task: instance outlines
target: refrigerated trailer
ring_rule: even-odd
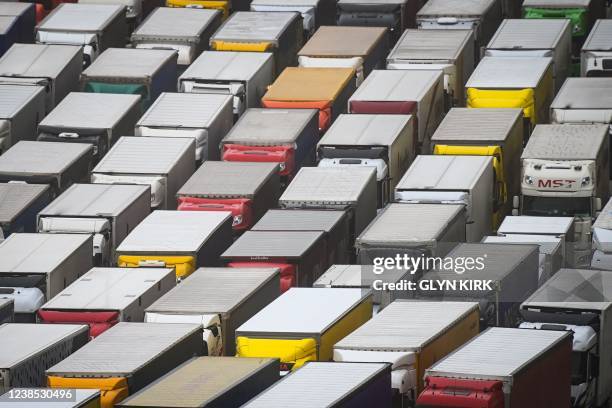
[[[597,20],[581,49],[581,76],[586,77],[612,77],[612,20],[606,19]]]
[[[125,16],[126,18],[128,35],[141,23],[143,19],[147,17],[155,8],[163,6],[165,4],[165,0],[77,0],[76,2],[80,4],[117,4],[125,6]],[[50,0],[55,3],[68,2],[71,2],[63,0]]]
[[[0,324],[11,323],[14,321],[14,300],[10,298],[3,298],[1,293],[0,295]]]
[[[331,0],[252,0],[250,3],[250,11],[257,11],[294,12],[301,13],[304,35],[305,39],[309,37],[321,26],[326,26],[335,25],[336,21],[336,2]]]
[[[0,242],[13,233],[20,232],[27,232],[32,233],[37,231],[37,225],[36,217],[38,212],[48,205],[51,200],[51,192],[48,185],[31,184],[21,183],[12,183],[0,183]]]
[[[6,52],[14,43],[32,43],[34,40],[34,29],[36,22],[36,18],[35,5],[30,3],[10,2],[2,2],[0,5],[0,56]]]
[[[155,323],[195,323],[203,325],[204,348],[209,356],[234,356],[236,352],[235,345],[235,330],[263,308],[279,296],[280,278],[279,268],[270,267],[266,268],[199,268],[188,278],[145,309],[145,321]]]
[[[43,86],[22,86],[15,84],[5,84],[0,78],[0,155],[13,145],[22,140],[34,140],[36,137],[36,127],[45,115],[45,94]]]

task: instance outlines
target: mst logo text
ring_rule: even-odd
[[[565,188],[569,189],[574,186],[575,180],[565,179],[538,179],[538,184],[537,184],[539,188]]]

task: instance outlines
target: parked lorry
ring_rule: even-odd
[[[100,403],[100,391],[96,390],[89,390],[75,389],[70,402],[61,402],[63,408],[92,408],[99,407]],[[16,393],[10,391],[0,396],[0,408],[44,408],[49,406],[49,402],[43,398],[28,400],[19,400],[14,398]],[[27,388],[20,391],[28,395],[52,395],[54,390],[47,388],[40,388]]]
[[[2,375],[0,379],[0,392],[4,393],[13,388],[30,387],[43,387],[45,383],[45,370],[51,366],[59,362],[83,346],[88,340],[87,327],[82,325],[63,325],[22,324],[9,323],[0,325],[0,371]]]
[[[35,87],[43,86],[45,95],[45,110],[47,114],[69,93],[77,90],[79,78],[82,71],[83,52],[82,47],[71,45],[21,44],[14,44],[0,59],[0,84],[10,84]]]
[[[445,96],[447,109],[453,106],[465,106],[465,84],[473,71],[475,66],[475,44],[472,30],[427,30],[409,29],[404,32],[387,57],[386,69],[411,70],[432,70],[439,69],[443,71]]]
[[[112,264],[116,258],[115,251],[117,247],[132,229],[142,221],[150,212],[150,187],[138,185],[100,184],[74,184],[50,204],[39,210],[36,219],[38,232],[51,233],[69,233],[93,235],[93,254],[95,265],[103,266]]]
[[[612,21],[608,19],[601,19],[596,21],[589,35],[585,41],[581,49],[581,76],[586,77],[608,77],[612,76],[612,50],[610,46],[612,42]]]
[[[15,43],[32,43],[34,40],[34,27],[36,23],[35,18],[35,8],[34,4],[28,3],[24,4],[19,2],[3,2],[0,6],[0,19],[2,26],[2,31],[0,35],[0,57]]]
[[[198,169],[177,192],[178,202],[178,210],[187,211],[230,211],[232,215],[232,228],[238,233],[249,229],[264,215],[267,210],[276,206],[280,192],[280,184],[277,164],[271,163],[230,162],[220,161],[206,161]]]
[[[231,212],[201,212],[156,210],[144,219],[124,240],[117,248],[117,266],[122,267],[174,267],[178,281],[184,278],[201,266],[217,266],[219,262],[219,256],[232,243]]]
[[[612,230],[612,200],[609,200],[597,217],[592,227],[592,247],[594,251],[592,257],[591,266],[593,269],[606,270],[612,270],[612,264],[610,254],[612,251],[612,235],[609,230]]]
[[[194,323],[203,325],[204,348],[207,356],[235,356],[235,330],[264,307],[279,296],[280,274],[277,268],[208,268],[198,268],[187,280],[172,289],[145,309],[145,322],[158,323]]]
[[[26,232],[31,233],[36,232],[37,228],[36,214],[41,210],[48,205],[51,200],[51,192],[48,185],[38,184],[14,183],[0,183],[0,242],[13,233],[20,232]]]
[[[394,190],[398,181],[408,168],[414,159],[415,155],[416,137],[414,133],[416,119],[410,115],[380,115],[344,114],[339,116],[319,141],[317,145],[318,167],[348,167],[363,166],[376,168],[377,190],[377,204],[380,209],[392,199]]]
[[[405,70],[375,70],[351,96],[348,101],[348,111],[353,114],[412,114],[417,148],[423,153],[429,151],[429,145],[431,136],[442,119],[445,111],[443,75],[441,70],[422,70],[417,71]]]
[[[232,1],[224,0],[163,0],[163,6],[170,8],[184,8],[207,9],[217,10],[221,12],[222,19],[224,20],[230,15],[230,9],[237,10],[237,6],[245,0]]]
[[[310,361],[331,361],[333,356],[333,345],[367,321],[372,316],[372,301],[370,292],[357,289],[312,288],[291,288],[256,314],[245,323],[236,329],[236,348],[238,357],[268,357],[280,359],[280,370],[284,373],[298,369]],[[330,386],[338,381],[324,382]]]
[[[175,137],[121,137],[110,150],[92,170],[91,181],[98,184],[138,184],[150,187],[150,208],[155,209],[176,209],[176,193],[195,171],[195,144],[193,138]]]
[[[14,299],[10,298],[6,298],[0,297],[0,325],[7,323],[11,323],[14,322]]]
[[[400,203],[445,205],[450,204],[458,204],[465,207],[465,236],[466,242],[479,242],[485,235],[489,235],[492,231],[494,192],[496,185],[491,157],[482,156],[423,155],[418,157],[397,184],[395,190],[395,201]]]
[[[137,26],[141,23],[143,19],[147,17],[155,8],[163,6],[166,2],[163,0],[76,0],[80,4],[120,4],[126,6],[125,15],[128,28],[128,33],[132,33]],[[62,2],[65,0],[51,0],[54,2]]]
[[[155,382],[119,403],[115,407],[124,408],[134,407],[143,408],[159,408],[173,406],[193,407],[198,406],[240,406],[275,383],[279,378],[276,359],[240,359],[232,357],[196,357],[184,363]]]
[[[46,370],[48,385],[53,388],[82,389],[99,389],[101,393],[101,408],[112,408],[123,399],[148,385],[192,357],[202,355],[202,326],[194,324],[165,324],[120,322],[60,362]],[[140,338],[143,341],[133,341]]]
[[[309,38],[320,26],[326,26],[335,25],[336,21],[336,15],[335,2],[330,0],[252,0],[250,3],[250,11],[257,11],[298,12],[302,18],[303,29],[305,38]]]
[[[334,363],[312,362],[307,364],[301,369],[291,374],[273,385],[243,406],[250,408],[278,408],[290,406],[304,408],[315,406],[335,407],[359,405],[370,406],[387,406],[391,405],[390,376],[390,370],[389,365],[381,363]],[[325,392],[320,392],[321,384],[325,384]],[[296,399],[295,395],[303,395],[309,397]]]
[[[43,86],[22,86],[15,84],[3,84],[0,78],[0,155],[13,145],[21,140],[33,140],[36,136],[36,127],[45,114],[45,94]]]
[[[262,98],[268,86],[274,81],[274,65],[273,54],[265,52],[228,52],[204,51],[178,78],[178,92],[221,94],[231,95],[233,99],[232,106],[235,122],[247,109],[260,107]]]
[[[412,404],[423,389],[423,376],[427,368],[478,334],[479,311],[477,302],[424,302],[405,300],[396,300],[378,314],[334,345],[334,362],[385,362],[391,364],[391,385],[396,403],[399,406]]]
[[[539,407],[564,407],[569,406],[571,346],[571,336],[568,332],[550,331],[535,331],[507,328],[490,328],[426,370],[425,379],[426,388],[417,400],[417,407],[438,407],[480,405],[494,408]],[[500,352],[510,357],[500,360]],[[536,376],[540,381],[533,381]]]

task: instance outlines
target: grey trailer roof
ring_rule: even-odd
[[[176,61],[177,55],[176,50],[160,49],[120,48],[109,48],[104,51],[94,60],[90,66],[83,71],[82,77],[88,79],[116,77],[121,78],[144,78],[148,80],[153,75],[168,61],[172,59]]]
[[[10,47],[0,59],[0,76],[13,77],[46,77],[55,78],[64,70],[68,62],[81,52],[81,47],[77,46],[65,45],[29,44],[23,44],[17,43]]]
[[[134,228],[118,247],[116,251],[124,253],[169,253],[192,252],[198,251],[206,241],[230,216],[231,212],[189,211],[177,211],[155,210]]]
[[[220,10],[206,9],[176,8],[170,7],[159,7],[154,10],[138,27],[132,35],[132,41],[141,41],[151,39],[169,38],[186,40],[192,42],[199,42],[200,36],[217,17],[220,13]]]
[[[524,57],[484,57],[476,67],[466,84],[467,88],[513,89],[532,88],[536,88],[549,69],[552,63],[552,58],[546,57],[536,57],[532,58]]]
[[[67,324],[46,324],[11,323],[0,325],[0,369],[9,369],[21,363],[26,359],[30,358],[68,339],[88,330],[87,326],[83,325]]]
[[[218,116],[227,105],[232,105],[232,95],[188,93],[171,93],[163,92],[155,101],[144,114],[137,123],[137,126],[164,127],[189,128],[209,128],[218,117]]]
[[[341,167],[302,167],[279,199],[279,203],[281,207],[298,202],[311,202],[332,203],[355,204],[371,179],[375,177],[376,169],[368,167],[351,168]]]
[[[68,3],[62,3],[49,14],[37,27],[37,31],[88,32],[97,32],[102,31],[119,15],[125,12],[125,6],[114,4],[90,4]]]
[[[10,397],[9,392],[0,396],[0,408],[35,408],[39,407],[48,408],[70,408],[87,407],[87,404],[91,403],[95,403],[100,396],[100,391],[96,389],[73,389],[74,400],[68,401],[50,401],[42,399],[36,400],[27,400],[20,401]],[[49,388],[29,388],[33,390],[43,390],[43,392],[51,392],[57,389]]]
[[[406,0],[339,0],[337,4],[343,4],[376,5],[385,5],[389,4],[393,5],[400,4],[400,5],[408,3],[408,1]]]
[[[34,202],[49,189],[49,185],[44,185],[20,183],[0,183],[0,224],[5,223],[9,223],[16,219],[21,214]]]
[[[15,16],[4,16],[0,15],[0,33],[4,34],[8,32],[9,28],[11,28],[15,24],[19,17]]]
[[[612,308],[612,272],[606,271],[579,269],[560,269],[527,299],[522,305],[522,309],[536,307],[557,308],[604,311]]]
[[[458,16],[456,17],[475,16],[483,16],[490,8],[499,2],[496,0],[430,0],[417,12],[417,17],[425,18],[430,16],[435,17]]]
[[[561,247],[561,238],[543,235],[521,234],[509,234],[511,235],[499,236],[487,236],[483,238],[482,243],[503,244],[531,244],[540,246],[539,252],[545,254],[552,254]]]
[[[281,257],[287,259],[298,259],[305,255],[308,251],[322,239],[324,233],[321,231],[247,231],[242,235],[222,254],[222,258],[227,259],[248,257],[249,258],[255,257],[260,259],[265,258]],[[314,254],[318,258],[322,254]]]
[[[597,217],[593,225],[593,228],[612,229],[612,199],[609,199],[600,213]]]
[[[165,278],[170,275],[174,277],[174,268],[107,268],[95,267],[79,278],[42,306],[41,309],[54,310],[113,310],[122,311],[136,301],[151,288],[159,284]]]
[[[100,129],[104,130],[111,129],[140,101],[140,95],[97,93],[88,93],[72,92],[65,97],[39,124],[39,131],[50,130],[83,129]]]
[[[393,203],[384,208],[359,236],[356,240],[356,247],[363,247],[374,245],[408,246],[413,247],[434,244],[465,209],[463,205],[417,204],[403,204]]]
[[[141,196],[149,191],[150,187],[146,185],[97,184],[73,184],[50,204],[39,212],[39,216],[71,216],[104,217],[117,216],[127,209]]]
[[[442,71],[438,70],[373,70],[348,100],[365,101],[421,101],[426,94],[432,89],[442,76]]]
[[[590,77],[588,78],[567,78],[551,104],[551,109],[612,109],[612,78],[600,78]]]
[[[13,233],[5,240],[0,243],[0,273],[21,274],[29,274],[33,273],[42,274],[51,272],[83,245],[92,238],[86,234],[66,234],[24,233]]]
[[[214,405],[216,399],[233,389],[236,385],[249,380],[250,377],[255,377],[261,370],[273,365],[278,368],[278,360],[267,358],[204,357],[197,357],[188,361],[150,385],[119,403],[117,407],[167,407],[198,408],[210,404]]]
[[[283,7],[283,6],[292,7],[298,6],[313,7],[317,7],[321,0],[283,0],[282,3],[279,3],[278,0],[254,0],[250,2],[253,5],[269,5]]]
[[[273,54],[260,52],[204,51],[185,71],[180,77],[180,80],[198,79],[211,80],[220,80],[224,81],[235,80],[246,81],[251,79],[261,68],[266,63],[273,58]]]
[[[323,362],[310,362],[296,371],[291,373],[270,387],[242,407],[249,408],[293,407],[297,408],[328,407],[336,406],[336,403],[347,396],[355,393],[383,371],[389,369],[387,364],[381,363],[345,363]]]
[[[522,159],[578,160],[596,160],[602,148],[606,143],[608,136],[608,125],[600,124],[591,125],[585,124],[576,124],[554,125],[540,124],[535,127],[521,156]]]
[[[371,293],[359,289],[315,288],[291,288],[261,310],[246,322],[236,329],[236,334],[245,335],[250,333],[287,334],[322,334],[345,315],[367,299]]]
[[[2,2],[0,5],[0,15],[5,16],[19,16],[31,6],[30,4],[25,4],[17,2]]]
[[[537,330],[493,327],[487,330],[447,356],[426,370],[426,375],[459,378],[496,379],[500,380],[511,381],[513,376],[525,368],[544,353],[571,335],[569,332],[563,331]]]
[[[245,197],[252,198],[270,178],[274,176],[278,170],[278,164],[272,163],[238,162],[218,161],[205,161],[198,169],[178,191],[176,196],[189,196],[215,198],[216,197],[228,198]]]
[[[319,141],[317,146],[388,146],[392,145],[412,120],[411,115],[356,114],[340,114]]]
[[[0,119],[11,119],[33,98],[37,95],[44,93],[44,87],[40,86],[27,86],[3,84],[0,87]]]
[[[168,174],[188,150],[193,148],[194,140],[190,138],[164,137],[132,137],[122,136],[96,166],[91,172],[95,173],[118,174]]]
[[[457,59],[472,37],[472,30],[428,30],[406,29],[387,58],[389,61],[404,60],[453,60]]]
[[[180,284],[173,288],[147,308],[145,312],[180,314],[205,314],[210,313],[229,314],[271,280],[279,281],[279,270],[275,268],[228,268],[199,268]]]
[[[524,0],[523,7],[532,7],[555,8],[559,8],[582,7],[587,7],[591,4],[591,0]]]
[[[197,332],[202,330],[201,325],[193,324],[183,324],[120,322],[115,325],[62,361],[47,370],[47,375],[61,375],[69,377],[82,375],[91,376],[129,376],[158,356],[170,350],[181,341]]]
[[[522,117],[522,109],[510,109],[482,108],[477,109],[463,108],[452,108],[446,115],[431,138],[432,142],[449,140],[448,141],[458,140],[465,141],[473,140],[480,141],[502,142],[512,135],[512,130],[515,125]]]
[[[286,210],[278,209],[270,209],[262,217],[250,230],[257,231],[321,231],[330,232],[346,215],[346,211],[322,210],[307,210],[303,209],[295,210],[290,209]]]
[[[497,230],[499,234],[510,234],[514,233],[533,234],[543,234],[556,235],[567,234],[573,223],[573,217],[549,217],[527,216],[506,216]]]
[[[224,138],[222,143],[234,143],[264,146],[268,145],[289,144],[294,144],[305,128],[315,115],[318,115],[318,110],[314,109],[274,109],[252,108],[247,110]]]
[[[554,49],[562,38],[565,33],[571,32],[569,19],[548,19],[507,19],[503,20],[500,26],[489,43],[486,48],[491,49],[507,49],[518,50],[541,49]]]
[[[582,51],[607,51],[612,50],[612,20],[608,19],[598,19],[595,23],[588,37],[582,47]]]
[[[386,31],[386,27],[364,26],[321,26],[316,30],[312,36],[298,52],[298,56],[329,57],[367,57],[378,44],[385,39]]]
[[[271,41],[277,42],[288,27],[298,16],[298,13],[292,12],[275,12],[237,11],[232,14],[223,24],[212,37],[210,41],[243,41],[248,42]]]
[[[34,175],[43,174],[59,175],[83,156],[89,154],[92,149],[91,145],[80,143],[48,142],[32,141],[20,141],[0,156],[0,174],[30,174]]]
[[[424,347],[443,335],[455,325],[464,319],[470,314],[478,310],[478,303],[474,302],[432,301],[395,300],[375,316],[346,337],[335,344],[334,349],[358,350],[401,351],[413,351],[418,352]]]
[[[419,155],[408,169],[396,186],[396,190],[433,190],[456,191],[469,190],[474,187],[485,171],[491,167],[492,158],[488,156],[463,156],[441,155]]]

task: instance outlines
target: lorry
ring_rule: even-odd
[[[315,157],[316,143],[319,138],[318,121],[318,109],[272,109],[252,108],[245,111],[238,121],[230,130],[221,142],[222,160],[236,162],[269,162],[278,163],[281,187],[285,188],[303,166],[311,166],[315,164]]]
[[[338,363],[312,362],[307,364],[301,369],[289,375],[273,385],[243,406],[249,408],[278,408],[290,406],[304,408],[314,406],[329,407],[352,406],[390,406],[392,399],[389,384],[391,380],[389,365],[382,363]],[[303,395],[309,397],[296,399],[295,395]],[[321,384],[325,384],[325,392],[321,392]]]
[[[333,356],[333,345],[371,318],[372,312],[372,300],[370,292],[361,289],[311,288],[291,288],[269,304],[236,329],[236,348],[238,357],[276,358],[280,360],[280,372],[285,373],[299,369],[308,361],[331,361]],[[338,381],[323,382],[330,386]]]
[[[417,158],[395,187],[395,201],[400,203],[445,205],[450,204],[458,204],[465,207],[465,236],[466,242],[479,242],[484,236],[492,233],[494,193],[496,186],[491,157],[483,156],[422,155]]]
[[[14,322],[14,300],[10,298],[3,298],[0,293],[0,325],[7,323],[11,323]]]
[[[454,106],[465,106],[465,85],[475,66],[475,44],[472,30],[427,30],[409,29],[404,32],[387,57],[386,69],[411,70],[432,70],[439,69],[443,71],[444,80],[445,102],[447,110]]]
[[[511,328],[490,328],[426,370],[425,375],[426,388],[417,399],[417,407],[484,406],[495,408],[542,407],[568,407],[570,398],[571,333],[555,331],[535,331]],[[509,358],[500,359],[500,351]],[[534,376],[540,380],[533,381]]]
[[[417,284],[416,297],[421,299],[450,301],[472,301],[480,303],[480,330],[489,327],[515,327],[520,319],[518,306],[538,288],[539,250],[538,245],[460,243],[446,255],[446,258],[424,274]]]
[[[74,184],[50,204],[39,210],[36,217],[37,231],[45,233],[69,233],[93,235],[93,250],[94,263],[98,266],[110,265],[115,260],[115,250],[128,233],[150,213],[150,190],[149,186],[135,185],[103,184]]]
[[[232,215],[232,228],[237,233],[250,229],[269,209],[276,206],[280,192],[280,184],[277,164],[270,163],[229,162],[221,161],[206,161],[198,169],[176,193],[179,201],[178,210],[187,211],[230,211]]]
[[[512,197],[520,192],[520,156],[522,151],[524,131],[522,109],[508,109],[486,108],[475,109],[461,108],[452,108],[442,121],[431,138],[431,142],[434,154],[443,155],[467,155],[488,156],[492,157],[492,165],[495,182],[493,201],[493,230],[497,228],[506,214],[510,214],[512,210]]]
[[[231,95],[233,99],[232,106],[235,122],[248,108],[257,108],[261,106],[261,100],[267,87],[274,81],[274,62],[272,53],[262,52],[238,52],[228,51],[224,52],[210,51],[204,51],[178,78],[178,92],[221,94]]]
[[[321,26],[328,26],[335,25],[336,21],[336,15],[335,2],[328,0],[252,0],[250,3],[250,11],[264,11],[268,12],[272,11],[281,12],[299,12],[302,18],[304,37],[309,38]]]
[[[539,332],[548,330],[573,333],[571,369],[571,393],[572,407],[606,406],[612,395],[612,374],[611,351],[608,346],[612,327],[610,319],[612,308],[612,282],[610,272],[605,271],[578,269],[561,269],[536,292],[521,305],[521,313],[524,321],[519,327],[527,329],[534,329]]]
[[[398,181],[408,168],[416,156],[415,148],[416,144],[415,125],[416,118],[410,115],[392,115],[344,114],[339,116],[319,141],[317,145],[318,167],[376,167],[377,191],[377,208],[383,208],[393,197],[393,193]]]
[[[13,388],[26,387],[43,387],[45,383],[45,370],[56,363],[62,360],[83,346],[88,340],[87,327],[82,325],[49,325],[21,323],[8,323],[0,325],[0,374],[0,393],[6,392]]]
[[[78,0],[78,4],[118,4],[126,6],[125,15],[128,29],[128,33],[132,33],[137,26],[141,23],[143,19],[147,17],[155,8],[164,6],[165,2],[164,0]],[[50,0],[53,2],[69,2],[64,0]]]
[[[425,302],[406,300],[396,300],[371,319],[334,345],[333,355],[336,362],[385,362],[391,364],[391,385],[396,404],[400,406],[412,404],[423,389],[423,376],[426,369],[478,334],[479,312],[478,304],[474,302]]]
[[[606,270],[612,270],[612,265],[610,257],[610,252],[612,252],[612,234],[610,234],[610,230],[612,230],[612,200],[609,200],[597,217],[592,227],[592,247],[594,251],[592,257],[591,266],[593,269]]]
[[[179,71],[183,71],[200,55],[203,50],[208,48],[211,36],[221,24],[221,12],[217,10],[198,9],[194,11],[187,8],[180,8],[158,7],[135,29],[131,36],[131,44],[138,49],[170,49],[178,52],[177,62]]]
[[[106,49],[112,47],[125,47],[128,37],[128,28],[126,18],[126,7],[118,4],[92,4],[62,3],[57,6],[47,17],[37,25],[35,31],[36,43],[43,44],[59,44],[79,46],[83,47],[83,67],[87,67]]]
[[[177,279],[181,280],[191,274],[199,266],[219,266],[219,257],[232,242],[231,213],[227,212],[204,212],[156,210],[144,219],[124,240],[117,248],[117,266],[122,267],[174,267]]]
[[[141,389],[176,367],[195,356],[201,356],[203,352],[202,333],[202,326],[194,324],[166,324],[126,322],[119,322],[68,357],[47,369],[46,373],[48,385],[52,388],[61,389],[99,389],[101,393],[101,408],[112,408],[123,399]]]
[[[195,144],[193,138],[175,137],[124,137],[120,138],[109,151],[93,169],[91,173],[91,182],[98,184],[138,184],[150,187],[150,209],[176,209],[177,204],[175,197],[178,190],[189,178],[195,172]]]
[[[63,99],[38,125],[38,141],[77,143],[87,144],[93,146],[93,155],[95,162],[99,161],[108,151],[120,136],[134,135],[134,125],[142,113],[139,95],[131,95],[89,93],[72,92]]]
[[[73,396],[69,402],[61,402],[63,408],[92,408],[99,407],[100,403],[100,391],[96,390],[83,390],[79,389],[74,391]],[[42,408],[49,407],[49,402],[42,397],[38,399],[26,400],[15,399],[16,392],[12,390],[0,396],[0,408]],[[26,388],[18,391],[24,395],[53,395],[54,390],[47,388]]]
[[[580,55],[581,57],[581,77],[608,77],[612,76],[612,48],[610,45],[612,42],[612,20],[601,19],[596,21],[589,35],[582,46]]]
[[[348,101],[348,112],[354,114],[412,114],[419,153],[424,153],[429,151],[430,138],[441,121],[445,113],[444,90],[444,76],[441,70],[375,70],[351,96]]]
[[[278,76],[262,98],[262,107],[280,109],[318,109],[319,113],[318,120],[319,132],[324,133],[339,114],[346,112],[346,107],[350,96],[355,90],[355,83],[352,79],[356,72],[351,68],[320,68],[288,67]]]
[[[220,160],[219,144],[233,125],[232,100],[231,95],[163,92],[158,98],[146,111],[136,124],[135,132],[136,136],[187,138],[193,139],[195,143],[195,161],[200,162],[207,160]]]
[[[45,114],[47,114],[69,93],[77,90],[79,78],[82,71],[83,52],[82,47],[71,45],[21,44],[14,44],[0,59],[0,85],[9,84],[36,87],[40,86],[44,87],[45,101]]]
[[[9,84],[4,84],[0,81],[0,155],[13,145],[21,140],[33,140],[36,136],[36,127],[40,121],[45,115],[45,95],[43,86],[35,86],[31,87]]]
[[[483,51],[483,56],[500,57],[553,57],[553,80],[556,93],[571,73],[572,44],[571,39],[571,26],[569,20],[555,19],[506,19],[501,24],[491,40]]]
[[[190,277],[147,307],[145,311],[145,322],[156,323],[195,323],[203,325],[204,348],[207,356],[234,356],[236,352],[235,345],[235,330],[260,310],[279,296],[280,278],[279,268],[217,268],[207,267],[197,269]]]
[[[0,183],[0,242],[13,233],[20,232],[26,232],[31,233],[36,232],[37,228],[36,214],[41,210],[48,205],[51,200],[50,186],[41,184],[13,183],[8,183]]]
[[[215,406],[238,407],[265,390],[279,379],[279,375],[276,360],[266,358],[240,359],[232,357],[195,357],[162,377],[155,382],[119,403],[115,407],[122,408],[136,407],[141,408],[159,408],[173,406],[193,407],[198,406]]]
[[[3,2],[0,6],[0,23],[2,27],[2,31],[0,35],[0,57],[15,43],[32,43],[34,40],[34,27],[36,23],[35,8],[34,4],[29,3],[25,4],[17,2]]]

